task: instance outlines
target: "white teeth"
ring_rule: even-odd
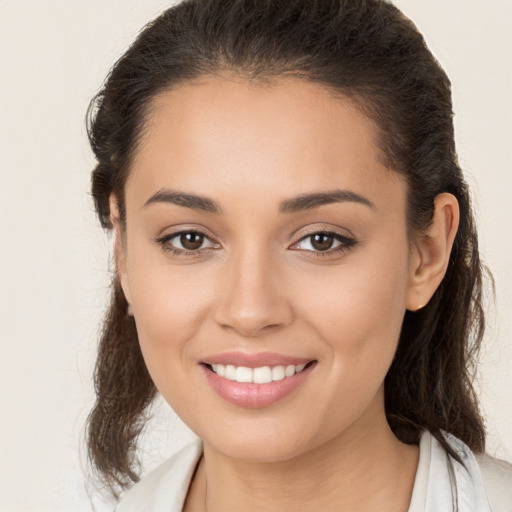
[[[296,372],[296,367],[293,365],[288,365],[285,370],[285,376],[288,377],[293,376]]]
[[[277,366],[273,368],[272,369],[272,379],[273,381],[277,381],[281,380],[285,378],[285,367],[283,366]]]
[[[272,382],[273,378],[272,371],[268,365],[264,367],[260,367],[253,370],[253,382],[260,384],[268,383]]]
[[[253,371],[251,368],[243,367],[238,367],[236,368],[235,379],[236,381],[242,383],[248,383],[253,382]]]
[[[225,370],[225,378],[229,379],[230,380],[235,380],[236,371],[236,367],[232,365],[226,365]],[[222,366],[224,365],[220,365],[218,366]]]
[[[211,366],[213,371],[220,376],[230,380],[242,383],[252,383],[263,384],[282,380],[286,377],[290,377],[300,372],[305,368],[306,364],[296,365],[280,365],[273,367],[266,366],[255,368],[250,368],[241,366],[237,367],[233,365],[213,364]]]

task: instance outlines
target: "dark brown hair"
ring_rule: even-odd
[[[145,27],[131,47],[113,67],[102,89],[90,104],[88,132],[97,163],[92,175],[92,191],[102,227],[110,229],[109,195],[115,193],[124,219],[124,188],[132,156],[150,112],[151,103],[157,94],[186,82],[221,73],[255,81],[291,76],[317,83],[353,101],[378,126],[381,148],[389,166],[406,177],[408,185],[408,222],[411,233],[421,233],[431,222],[435,197],[444,191],[454,194],[460,205],[460,224],[445,278],[429,303],[420,312],[406,312],[398,349],[385,381],[385,402],[388,421],[397,438],[407,443],[417,443],[422,430],[427,429],[450,451],[440,431],[451,432],[478,453],[484,449],[485,433],[472,383],[475,357],[483,335],[482,274],[475,227],[468,192],[455,152],[450,82],[411,21],[389,2],[376,0],[186,0],[169,9]],[[141,357],[134,320],[127,315],[127,304],[116,278],[113,285],[113,300],[104,325],[95,372],[96,402],[88,420],[89,459],[110,485],[124,487],[138,479],[136,442],[145,421],[145,411],[157,393]]]

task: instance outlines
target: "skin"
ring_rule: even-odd
[[[115,197],[111,197],[112,219],[117,233],[116,258],[122,286],[135,317],[141,347],[149,372],[163,397],[204,442],[204,452],[183,509],[188,512],[237,510],[252,511],[299,510],[306,511],[407,511],[418,461],[418,449],[397,441],[385,418],[383,381],[395,353],[404,313],[426,304],[443,278],[459,220],[456,198],[446,193],[437,197],[433,222],[423,235],[408,239],[405,211],[407,187],[403,178],[385,165],[377,144],[375,126],[345,99],[332,96],[323,86],[285,77],[263,86],[225,77],[213,77],[163,93],[156,98],[126,185],[126,230],[121,229]],[[227,351],[274,352],[318,361],[306,380],[286,398],[268,407],[249,409],[229,403],[211,390],[200,364],[206,357]],[[336,190],[349,191],[365,198],[371,205],[353,201],[334,202],[295,213],[279,213],[280,202],[299,195]],[[163,188],[209,197],[223,209],[220,215],[162,201],[146,202]],[[208,236],[196,253],[178,256],[165,249],[172,245],[181,250],[180,237],[156,241],[181,229],[198,230]],[[356,241],[351,247],[336,241],[323,255],[308,234],[329,231]]]

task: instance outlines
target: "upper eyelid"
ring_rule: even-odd
[[[177,231],[159,236],[156,239],[157,242],[166,242],[179,236],[186,233],[193,233],[201,235],[208,240],[213,244],[219,244],[214,241],[210,235],[199,229],[182,229]]]
[[[349,247],[356,245],[358,243],[354,237],[345,235],[334,231],[315,231],[311,233],[307,234],[303,236],[298,240],[291,245],[296,246],[300,243],[316,234],[322,234],[332,236],[336,241],[340,243],[340,246]],[[312,252],[316,253],[327,254],[334,251],[330,249],[325,251],[315,251],[307,250],[307,252]]]
[[[320,234],[320,233],[332,235],[337,235],[344,238],[349,239],[357,239],[351,232],[351,231],[345,228],[339,228],[329,227],[327,228],[312,228],[303,233],[299,239],[300,240],[316,234]]]
[[[168,240],[176,237],[182,234],[187,233],[195,233],[199,234],[212,241],[217,236],[208,234],[204,229],[191,227],[185,228],[180,228],[174,231],[166,232],[166,230],[162,230],[161,234],[159,234],[154,238],[157,240],[164,240],[164,239]]]
[[[353,240],[352,236],[347,235],[334,231],[321,230],[319,231],[314,231],[304,235],[300,237],[296,243],[313,236],[319,234],[330,236],[337,239],[339,238],[347,240]]]

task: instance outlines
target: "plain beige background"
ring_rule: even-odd
[[[89,174],[94,162],[85,136],[84,117],[88,102],[112,65],[143,25],[172,2],[160,0],[31,0],[0,0],[0,317],[2,352],[0,371],[2,413],[0,424],[0,511],[5,512],[83,512],[92,510],[87,493],[92,492],[97,510],[112,510],[83,478],[82,429],[93,399],[91,379],[98,326],[108,295],[109,240],[99,229],[88,194]],[[497,287],[497,307],[491,309],[480,377],[480,393],[489,431],[488,452],[512,461],[512,239],[511,235],[512,145],[512,0],[400,0],[395,2],[414,20],[452,79],[459,155],[474,192],[483,256],[495,275]],[[192,435],[163,407],[155,407],[156,417],[143,441],[145,464],[150,468]]]

